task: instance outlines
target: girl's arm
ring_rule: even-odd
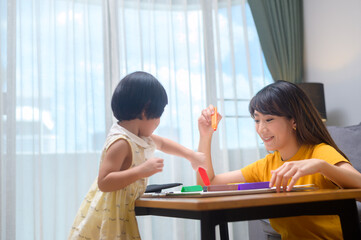
[[[104,158],[100,166],[98,177],[98,186],[100,190],[104,192],[108,192],[115,191],[121,189],[138,180],[142,178],[148,177],[158,172],[162,171],[163,167],[163,159],[157,158],[149,159],[143,163],[135,167],[131,168],[132,160],[132,154],[131,149],[127,141],[123,140],[118,140],[111,145],[108,149]]]
[[[211,125],[211,116],[214,112],[214,108],[211,104],[209,107],[203,110],[201,115],[198,120],[198,126],[200,135],[198,151],[205,153],[206,159],[206,165],[207,173],[211,183],[211,185],[232,183],[239,182],[245,182],[244,176],[240,170],[233,171],[221,174],[215,175],[212,163],[211,154],[211,144],[212,138],[214,131]],[[197,177],[197,184],[202,185],[204,184],[198,172]],[[218,124],[221,119],[223,117],[218,113]]]
[[[183,146],[169,139],[158,136],[153,134],[151,137],[154,141],[157,147],[157,149],[165,153],[177,156],[188,159],[190,162],[194,170],[196,170],[200,167],[205,167],[205,155],[202,153],[198,152],[194,152],[194,151]]]
[[[299,178],[311,174],[320,173],[342,188],[361,188],[361,174],[347,162],[340,162],[334,165],[330,164],[323,160],[319,159],[309,159],[300,161],[287,162],[277,169],[272,172],[272,177],[270,182],[270,186],[276,185],[277,191],[280,191],[280,186],[281,186],[288,191],[290,191]],[[290,180],[290,182],[287,187],[288,180]]]

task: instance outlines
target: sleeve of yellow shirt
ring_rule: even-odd
[[[320,144],[316,146],[315,147],[315,148],[312,155],[312,158],[320,159],[324,160],[329,163],[333,165],[334,165],[340,162],[345,162],[350,163],[346,158],[341,155],[338,151],[331,146],[326,144]]]
[[[257,161],[241,169],[243,175],[247,183],[248,182],[260,182],[269,181],[270,177],[270,170],[268,170],[268,158],[270,154],[264,158]]]

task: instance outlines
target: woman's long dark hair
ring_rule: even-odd
[[[294,119],[296,123],[296,137],[299,144],[304,145],[316,145],[322,143],[326,143],[334,148],[343,156],[347,159],[346,155],[338,148],[329,133],[325,125],[322,121],[320,115],[306,94],[296,85],[286,81],[281,80],[266,86],[255,95],[250,102],[249,107],[249,111],[253,119],[255,110],[263,114],[269,115],[282,116],[290,119]]]

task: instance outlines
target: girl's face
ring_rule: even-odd
[[[265,146],[268,151],[277,151],[281,152],[283,150],[287,150],[288,147],[296,142],[296,136],[295,131],[293,128],[297,126],[294,122],[294,119],[287,119],[286,117],[282,117],[273,115],[265,115],[255,110],[254,116],[256,131],[263,141]]]
[[[158,126],[160,122],[160,118],[149,119],[143,118],[143,123],[141,128],[140,129],[140,136],[148,137],[151,136],[154,131]]]

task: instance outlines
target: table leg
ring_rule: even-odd
[[[215,240],[215,225],[212,217],[210,213],[208,212],[203,212],[200,219],[201,227],[201,239],[204,240]]]
[[[228,224],[227,222],[224,222],[219,224],[220,228],[220,234],[221,240],[229,240]]]
[[[350,239],[354,239],[360,237],[361,240],[361,231],[359,222],[359,218],[357,208],[356,202],[353,200],[349,201],[348,202],[348,203],[343,205],[339,212],[339,214],[343,235],[343,236],[345,240]]]

